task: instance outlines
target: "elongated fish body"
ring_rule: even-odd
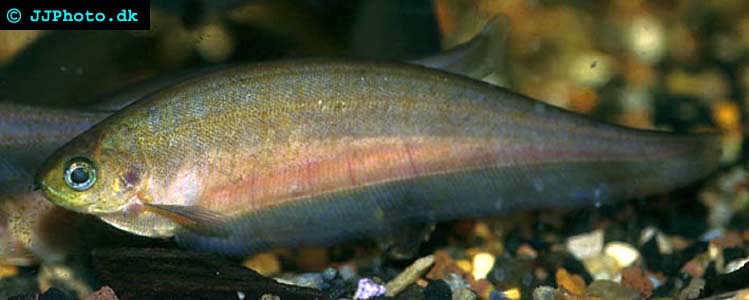
[[[120,111],[69,143],[49,159],[38,178],[46,197],[65,208],[96,215],[124,230],[147,236],[177,236],[177,241],[190,248],[240,255],[270,247],[320,244],[387,231],[406,223],[496,215],[526,209],[585,206],[662,192],[690,183],[712,171],[717,165],[721,150],[713,135],[688,136],[630,129],[597,122],[482,82],[421,67],[399,64],[322,60],[244,66],[207,75],[158,92]],[[74,190],[62,179],[67,168],[81,158],[96,169],[96,182]],[[222,222],[210,222],[217,230],[190,230],[199,222],[220,217]]]
[[[40,261],[46,263],[60,263],[73,252],[92,246],[105,244],[101,234],[84,238],[83,233],[101,225],[80,214],[70,212],[49,202],[37,191],[30,191],[34,174],[45,158],[58,148],[102,119],[145,96],[180,82],[227,68],[227,66],[215,66],[146,80],[136,83],[106,97],[94,107],[95,111],[76,109],[62,109],[6,103],[0,103],[0,263],[18,265],[31,265]],[[453,49],[423,59],[425,65],[479,78],[486,74],[475,60],[488,56],[482,45],[488,43],[490,35],[483,34],[464,44]]]
[[[35,173],[44,160],[58,148],[99,121],[110,115],[112,113],[96,113],[73,110],[64,110],[22,105],[9,103],[0,103],[0,195],[5,195],[30,191]]]

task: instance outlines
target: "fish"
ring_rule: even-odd
[[[122,230],[148,237],[174,237],[178,244],[190,249],[240,256],[271,248],[329,244],[358,237],[373,236],[410,224],[509,214],[521,210],[590,206],[670,191],[707,176],[718,167],[721,150],[718,134],[680,134],[627,128],[600,122],[477,80],[437,70],[401,63],[330,59],[315,59],[244,65],[198,77],[149,95],[107,118],[59,149],[46,161],[35,179],[45,197],[55,204],[80,213],[94,215]]]
[[[6,102],[0,102],[0,264],[23,266],[29,266],[38,264],[55,265],[63,264],[70,255],[96,245],[102,245],[102,236],[116,236],[109,232],[87,239],[80,233],[102,225],[92,221],[92,217],[68,211],[47,201],[40,191],[32,191],[33,175],[45,159],[57,149],[98,122],[143,97],[184,81],[228,68],[224,64],[159,76],[140,81],[106,95],[87,107],[55,108]],[[475,66],[475,58],[488,56],[481,47],[469,46],[477,43],[484,44],[490,36],[482,35],[454,48],[423,58],[427,62],[420,64],[479,78],[483,73]],[[456,56],[471,58],[464,60],[455,60]],[[450,57],[449,64],[439,57]]]

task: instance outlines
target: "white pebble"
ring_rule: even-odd
[[[627,267],[633,264],[640,256],[640,255],[637,249],[628,244],[620,242],[611,242],[606,245],[604,252],[606,253],[606,255],[611,257],[615,259],[619,267]]]
[[[601,230],[596,230],[589,233],[574,236],[569,238],[566,243],[566,248],[576,259],[581,260],[599,255],[603,251],[604,232]]]

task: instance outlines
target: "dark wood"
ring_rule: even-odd
[[[749,263],[745,263],[741,268],[730,273],[711,276],[706,276],[705,281],[706,281],[705,285],[700,294],[701,297],[712,296],[730,291],[733,291],[746,288],[749,284]]]
[[[289,285],[279,283],[272,279],[264,277],[252,270],[243,267],[237,263],[230,262],[214,255],[189,252],[173,249],[149,248],[120,248],[118,249],[100,249],[93,252],[93,265],[98,278],[102,284],[110,286],[121,300],[142,300],[165,299],[196,300],[239,300],[238,292],[242,292],[246,300],[255,300],[266,294],[276,295],[285,300],[325,299],[325,293],[320,290]]]

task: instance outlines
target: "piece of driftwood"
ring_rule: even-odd
[[[722,274],[705,279],[706,281],[705,286],[699,296],[709,296],[730,291],[742,289],[749,287],[749,262],[740,267],[739,269],[727,274]]]
[[[189,252],[173,249],[149,248],[120,248],[116,249],[100,249],[93,252],[93,265],[98,278],[102,284],[110,286],[120,300],[142,300],[165,299],[196,300],[256,300],[267,294],[277,296],[284,300],[304,300],[325,299],[325,293],[319,290],[278,283],[272,279],[264,277],[254,271],[220,258],[214,255]]]

